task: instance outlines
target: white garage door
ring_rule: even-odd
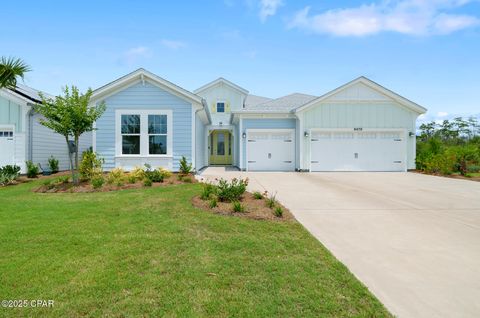
[[[351,131],[313,131],[311,135],[311,171],[405,171],[406,163],[406,148],[404,132],[400,131],[363,131],[359,132]]]
[[[267,130],[262,131],[256,130],[247,130],[247,170],[252,171],[293,171],[295,168],[295,133],[293,129],[271,131]]]
[[[15,163],[14,156],[14,143],[13,130],[11,129],[4,129],[0,128],[0,167],[2,167],[6,165],[12,165]]]

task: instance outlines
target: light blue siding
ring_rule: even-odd
[[[296,119],[292,118],[272,118],[268,119],[262,118],[257,119],[243,119],[242,123],[242,127],[243,131],[239,134],[243,134],[246,130],[251,129],[296,129]],[[242,165],[244,169],[246,166],[246,138],[240,138],[242,145],[241,144],[242,150]]]
[[[10,124],[15,125],[15,132],[23,132],[23,121],[21,117],[21,106],[3,97],[0,97],[0,124]]]
[[[108,170],[115,167],[115,110],[119,109],[160,110],[172,110],[173,114],[173,171],[178,170],[179,165],[179,161],[183,155],[191,163],[192,147],[192,104],[146,81],[145,84],[139,82],[109,97],[105,101],[108,108],[103,115],[97,122],[96,143],[96,150],[105,160],[104,168]]]

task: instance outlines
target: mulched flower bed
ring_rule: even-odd
[[[102,187],[95,189],[90,182],[80,182],[79,186],[74,186],[70,179],[68,183],[62,183],[60,182],[47,185],[42,185],[32,191],[39,193],[78,193],[101,192],[105,192],[129,189],[148,188],[182,184],[189,183],[196,183],[197,181],[193,175],[188,175],[182,176],[182,180],[179,180],[179,176],[177,173],[173,173],[169,178],[165,178],[163,182],[153,182],[151,187],[145,186],[143,181],[137,181],[134,183],[129,183],[127,179],[121,184],[109,184],[105,183]],[[55,176],[51,178],[55,181]]]
[[[480,177],[473,176],[471,177],[463,176],[459,174],[444,175],[440,174],[429,173],[419,170],[413,170],[411,171],[417,173],[421,174],[430,175],[441,177],[457,179],[467,180],[471,181],[480,182]]]
[[[217,207],[211,208],[209,206],[209,200],[202,200],[199,195],[192,198],[192,205],[205,211],[223,215],[241,217],[259,220],[270,220],[284,222],[294,222],[295,219],[288,209],[279,203],[277,201],[276,206],[282,207],[283,213],[282,217],[276,217],[274,214],[274,210],[270,208],[266,205],[266,199],[255,199],[252,193],[248,192],[245,192],[240,202],[245,206],[245,212],[233,212],[232,202],[217,202]]]

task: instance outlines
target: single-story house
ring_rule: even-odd
[[[108,170],[117,167],[128,169],[146,164],[178,171],[180,157],[185,156],[197,171],[209,165],[235,166],[242,170],[253,171],[402,171],[415,168],[415,134],[417,117],[426,112],[425,108],[364,77],[360,77],[321,96],[314,96],[297,93],[274,99],[252,95],[245,89],[223,78],[219,78],[191,92],[143,69],[139,69],[93,91],[92,104],[104,101],[107,107],[105,114],[97,121],[92,141],[93,148],[105,161],[104,169]]]
[[[41,125],[39,121],[40,115],[33,110],[34,105],[41,102],[39,91],[24,85],[18,84],[16,89],[0,89],[0,167],[7,165],[18,165],[21,169],[22,174],[26,172],[25,161],[30,160],[45,169],[48,168],[48,159],[52,156],[59,160],[59,170],[68,170],[70,166],[68,150],[64,137]],[[90,147],[92,138],[90,132],[81,137],[79,145],[80,151],[84,151]],[[51,98],[52,96],[44,93],[44,96]]]
[[[426,112],[425,108],[364,77],[360,77],[320,96],[296,93],[274,99],[252,95],[245,89],[223,78],[217,79],[191,92],[144,69],[139,69],[95,90],[91,99],[92,105],[106,102],[106,111],[97,121],[93,132],[82,136],[80,148],[84,150],[91,146],[105,160],[104,167],[107,171],[119,166],[127,170],[146,164],[178,171],[180,158],[184,155],[197,171],[207,166],[220,165],[237,167],[242,170],[253,171],[402,171],[415,168],[416,118]],[[20,85],[14,90],[0,89],[0,165],[16,164],[24,168],[26,159],[45,166],[51,154],[60,160],[60,168],[65,171],[69,166],[67,147],[63,138],[38,123],[39,116],[31,107],[40,100],[37,90]]]

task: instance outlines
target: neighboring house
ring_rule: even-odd
[[[415,138],[416,118],[427,110],[363,76],[319,97],[297,93],[274,99],[252,95],[245,89],[225,79],[220,78],[199,88],[192,93],[143,69],[139,69],[94,91],[92,103],[106,102],[107,109],[104,115],[97,121],[93,139],[94,150],[105,159],[104,169],[109,170],[119,166],[128,169],[148,163],[154,167],[165,167],[174,171],[178,170],[180,157],[185,156],[196,170],[211,165],[229,165],[251,171],[404,171],[415,168]]]
[[[16,90],[6,89],[0,89],[0,166],[16,164],[21,167],[21,172],[25,173],[25,161],[30,160],[44,168],[48,168],[48,159],[52,156],[59,160],[59,168],[62,170],[68,170],[70,166],[67,146],[64,137],[39,124],[40,115],[33,111],[33,106],[40,101],[39,91],[31,88],[24,85],[18,84]],[[91,145],[91,133],[82,135],[80,142],[80,151],[88,149]],[[44,95],[51,97],[49,94]]]

